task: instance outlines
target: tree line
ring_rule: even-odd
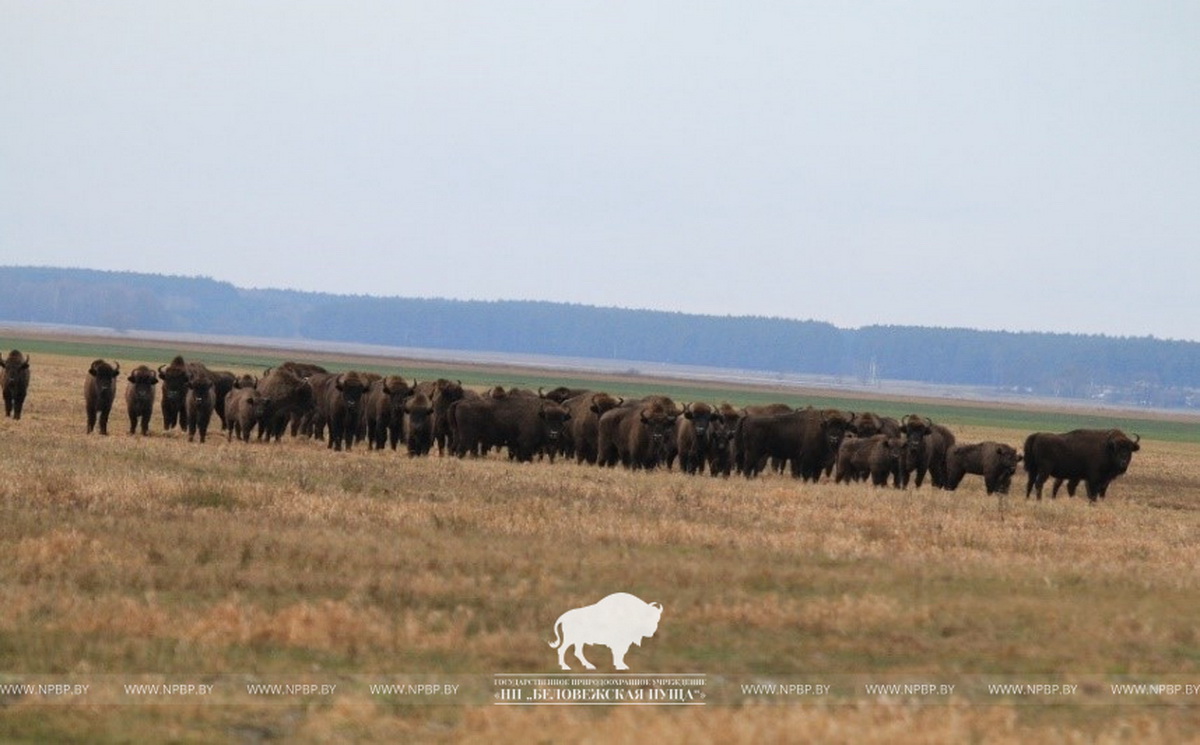
[[[883,379],[991,387],[999,390],[1149,406],[1185,408],[1200,406],[1200,343],[1133,337],[878,325],[846,330],[821,321],[739,316],[711,316],[536,301],[469,301],[429,298],[351,296],[282,290],[244,289],[208,278],[58,268],[0,267],[0,320],[92,326],[115,329],[294,338],[399,346],[627,360],[839,377],[865,383]]]

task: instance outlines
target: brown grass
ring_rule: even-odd
[[[0,542],[10,560],[0,565],[0,670],[12,675],[463,675],[556,671],[554,653],[545,647],[557,614],[622,589],[665,606],[660,632],[627,657],[636,671],[699,671],[714,676],[1097,675],[1194,676],[1199,672],[1195,604],[1200,577],[1200,446],[1146,440],[1129,474],[1095,507],[1082,498],[1026,502],[1022,474],[1008,498],[987,497],[971,477],[958,492],[876,490],[868,486],[807,485],[774,475],[748,481],[604,470],[567,463],[512,464],[505,460],[412,459],[392,453],[334,453],[308,439],[247,445],[215,435],[203,446],[153,423],[151,437],[128,436],[124,415],[114,411],[108,438],[85,435],[81,387],[88,360],[39,354],[23,421],[0,420]],[[1180,741],[1194,736],[1198,702],[1173,707],[988,705],[962,697],[937,704],[843,698],[827,704],[726,704],[682,711],[609,708],[507,709],[484,705],[422,706],[377,699],[351,686],[333,700],[157,706],[54,706],[54,718],[29,697],[8,702],[0,729],[6,739],[177,740],[241,739],[631,742]],[[1026,433],[979,427],[955,429],[960,440],[996,439],[1018,444]],[[607,650],[592,647],[588,656],[608,670]]]

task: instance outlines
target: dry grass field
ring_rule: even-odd
[[[1200,444],[1144,438],[1130,470],[1096,506],[1081,498],[1026,502],[1022,472],[1007,500],[988,497],[975,476],[954,493],[798,482],[772,474],[752,481],[601,469],[566,462],[513,464],[497,454],[480,460],[412,459],[389,451],[334,453],[315,441],[285,438],[280,444],[227,442],[219,431],[202,445],[163,429],[157,408],[149,437],[132,436],[119,399],[107,437],[85,434],[82,385],[90,358],[35,353],[25,418],[0,424],[0,682],[90,686],[82,696],[0,693],[0,740],[33,742],[418,741],[451,742],[1182,742],[1200,732],[1200,694],[1118,697],[1109,688],[1116,681],[1200,685]],[[702,673],[714,693],[705,706],[494,706],[492,676],[507,673],[557,673],[556,653],[547,647],[558,614],[620,590],[665,606],[658,632],[626,657],[635,673]],[[458,698],[379,695],[368,684],[411,677],[464,686]],[[829,682],[834,690],[822,697],[775,698],[745,694],[746,682]],[[1079,694],[1059,698],[990,695],[985,683],[1080,685]],[[332,695],[249,696],[244,680],[338,686]],[[148,697],[126,692],[131,681],[214,685],[210,696]],[[870,683],[925,681],[956,686],[949,696],[862,694]],[[961,442],[992,438],[1019,446],[1027,431],[947,421]],[[607,649],[591,645],[587,653],[603,672],[613,672]],[[170,357],[119,357],[123,370]]]

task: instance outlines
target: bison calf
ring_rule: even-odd
[[[987,494],[999,493],[1007,494],[1012,478],[1023,456],[1012,447],[1008,445],[990,441],[980,443],[955,446],[949,449],[946,456],[946,490],[954,491],[967,473],[983,476]]]

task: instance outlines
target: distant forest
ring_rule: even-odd
[[[76,269],[0,267],[0,320],[106,327],[111,329],[289,338],[397,346],[628,360],[764,371],[774,373],[828,375],[867,381],[883,379],[991,387],[1000,390],[1146,406],[1200,408],[1200,343],[1091,335],[995,332],[964,329],[887,326],[842,329],[825,322],[759,317],[710,316],[532,301],[481,301],[355,296],[240,288],[210,279]]]

